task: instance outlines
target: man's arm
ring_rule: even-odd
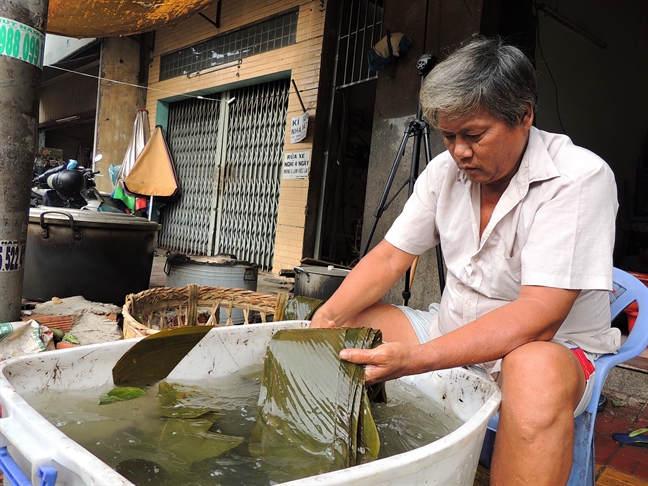
[[[386,343],[372,350],[345,349],[339,354],[342,359],[359,364],[367,365],[365,369],[365,378],[368,384],[397,378],[402,376],[490,361],[501,358],[521,345],[534,341],[550,341],[570,311],[580,291],[536,286],[523,286],[517,299],[448,334],[422,345],[410,346],[400,343]]]
[[[316,313],[313,317],[310,327],[340,327],[352,317],[376,302],[392,287],[411,265],[416,256],[398,249],[385,240],[383,240],[357,264],[344,280],[342,284],[334,294]]]

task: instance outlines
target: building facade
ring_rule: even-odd
[[[266,270],[292,267],[300,263],[314,133],[316,125],[319,76],[326,9],[321,1],[290,1],[262,2],[247,0],[238,2],[225,2],[222,6],[191,17],[174,27],[157,31],[150,65],[147,102],[150,119],[164,129],[182,190],[181,198],[163,208],[163,229],[160,236],[159,246],[195,255],[234,254],[237,258],[259,264]],[[304,119],[309,123],[304,139],[291,141],[292,128],[301,128]]]

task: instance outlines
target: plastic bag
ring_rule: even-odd
[[[19,356],[55,349],[53,333],[49,328],[42,326],[36,321],[32,319],[28,321],[21,321],[4,323],[0,323],[0,361]]]

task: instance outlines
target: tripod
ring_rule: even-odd
[[[379,220],[384,212],[405,187],[408,186],[408,198],[413,192],[414,184],[419,174],[419,160],[421,149],[421,140],[424,142],[426,161],[431,161],[430,142],[430,130],[429,125],[422,117],[422,110],[419,102],[416,118],[407,124],[398,152],[394,161],[379,204],[374,213],[374,219],[363,251],[362,256],[367,254]],[[409,138],[413,138],[414,142],[412,149],[412,159],[409,177],[393,196],[388,200],[390,191],[408,143]],[[433,69],[437,59],[429,54],[425,54],[419,58],[416,65],[421,77],[421,86],[428,73]],[[405,277],[405,287],[402,294],[405,306],[411,297],[411,276],[419,257],[407,271]],[[440,289],[442,293],[445,286],[445,277],[443,271],[443,261],[440,243],[436,248],[436,252]]]

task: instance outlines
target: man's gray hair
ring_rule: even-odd
[[[435,67],[427,76],[421,89],[420,100],[423,113],[432,125],[438,129],[438,114],[453,120],[473,115],[480,109],[505,122],[511,127],[516,127],[523,119],[526,107],[531,104],[535,113],[537,96],[536,77],[534,67],[526,56],[516,47],[504,44],[500,38],[478,38],[456,51]]]

